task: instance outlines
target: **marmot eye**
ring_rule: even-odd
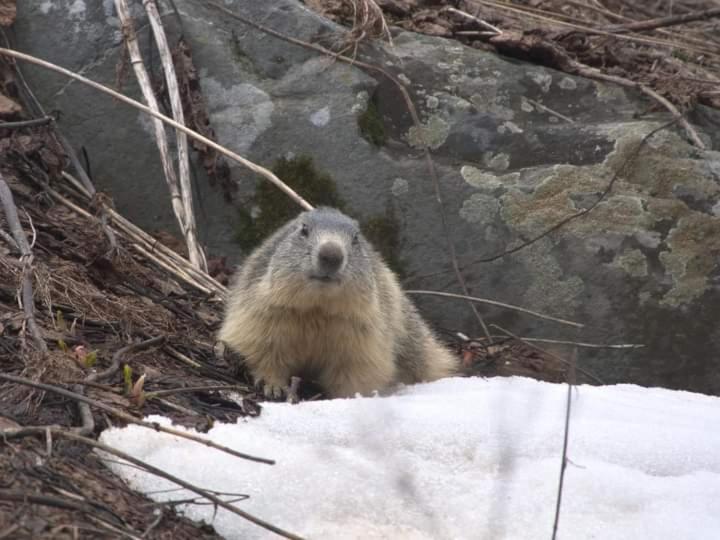
[[[309,229],[307,225],[303,223],[300,232],[301,236],[302,236],[306,238],[309,236]]]

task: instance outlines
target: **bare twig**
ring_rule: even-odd
[[[86,377],[85,383],[94,383],[110,377],[116,373],[119,369],[123,358],[129,354],[145,349],[165,341],[165,336],[159,336],[137,343],[133,343],[118,350],[113,356],[111,365],[106,369],[100,372],[94,372]],[[78,402],[82,422],[81,427],[75,431],[79,434],[85,436],[92,434],[95,428],[94,420],[88,403]],[[84,389],[82,384],[75,384],[72,389],[79,395],[84,395]]]
[[[220,391],[224,390],[229,391],[243,391],[248,390],[248,386],[238,385],[208,385],[204,386],[181,387],[163,390],[150,391],[145,394],[148,398],[184,393],[189,393],[209,391]]]
[[[43,334],[35,320],[32,282],[33,272],[32,268],[33,258],[31,248],[20,223],[11,190],[5,180],[0,173],[0,201],[3,207],[6,219],[16,245],[21,252],[22,274],[21,286],[22,306],[25,316],[25,322],[37,349],[43,353],[47,353],[47,346],[44,339]]]
[[[291,379],[289,388],[288,388],[286,401],[287,403],[296,404],[299,402],[298,392],[299,386],[302,380],[299,376],[292,376]]]
[[[592,79],[601,80],[636,89],[655,100],[668,110],[673,117],[684,129],[688,136],[696,147],[705,150],[706,146],[695,129],[673,104],[668,100],[657,92],[644,84],[627,79],[619,76],[606,74],[595,68],[577,63],[577,73]]]
[[[578,328],[584,327],[583,324],[542,314],[528,309],[500,302],[471,296],[438,291],[416,290],[409,290],[405,293],[412,294],[438,296],[459,299],[495,306],[531,315],[535,317],[560,323]]]
[[[222,297],[226,294],[226,288],[210,276],[194,267],[183,257],[143,231],[117,212],[102,199],[98,197],[97,202],[119,230],[132,241],[132,247],[144,256],[183,281],[207,294],[215,293]],[[89,219],[96,219],[91,214],[51,188],[45,187],[46,192],[63,204]],[[62,176],[67,180],[85,197],[90,197],[76,178],[63,171]],[[109,225],[109,230],[115,232]]]
[[[648,140],[656,133],[667,128],[677,121],[673,120],[654,129],[645,135],[634,150],[630,152],[622,163],[615,171],[613,175],[603,191],[591,205],[559,221],[538,235],[510,249],[504,251],[495,255],[474,260],[467,264],[473,264],[490,262],[494,261],[521,250],[547,236],[570,222],[587,214],[593,210],[605,199],[612,189],[616,181],[624,170],[626,166],[634,160],[642,148],[646,145]]]
[[[442,9],[451,13],[456,14],[470,20],[477,22],[481,26],[491,31],[494,35],[498,35],[502,34],[502,30],[473,15],[470,14],[452,7],[446,7]]]
[[[545,349],[531,343],[526,339],[518,336],[511,332],[496,324],[491,324],[490,326],[497,329],[507,336],[523,343],[529,347],[562,363],[569,367],[571,366],[571,363],[566,359]],[[605,384],[598,376],[589,371],[577,366],[577,370],[596,382],[601,385]]]
[[[18,490],[4,489],[0,489],[0,500],[16,502],[20,503],[25,502],[47,506],[89,514],[96,514],[100,511],[106,512],[116,519],[115,514],[108,508],[85,499],[77,500],[64,497],[57,497],[38,493],[34,493]]]
[[[19,251],[18,245],[17,244],[12,236],[4,231],[3,229],[0,229],[0,237],[2,237],[8,245],[10,247],[15,249]]]
[[[51,118],[55,136],[62,146],[82,183],[91,198],[95,196],[96,192],[95,188],[87,173],[81,164],[73,147],[59,129],[53,118],[48,115],[30,87],[27,83],[22,71],[17,63],[13,62],[18,81],[25,92],[31,108],[33,107],[45,118]],[[112,255],[117,252],[117,242],[114,234],[106,224],[106,213],[101,209],[101,218],[100,223],[110,245],[108,254],[108,258],[112,258]],[[8,39],[4,32],[0,29],[6,44]]]
[[[711,48],[703,48],[690,46],[686,43],[666,40],[644,36],[618,34],[594,28],[584,25],[566,22],[559,19],[536,13],[530,8],[523,6],[518,6],[505,2],[500,2],[493,0],[465,0],[471,4],[488,6],[494,8],[505,15],[512,13],[521,18],[531,18],[571,29],[575,31],[583,32],[589,34],[601,35],[613,37],[617,39],[645,43],[657,46],[664,46],[682,49],[713,57],[719,59],[720,55]]]
[[[694,12],[681,15],[677,15],[657,18],[629,23],[607,26],[601,29],[607,32],[616,33],[620,33],[636,31],[645,31],[687,23],[702,20],[706,20],[720,16],[720,7]]]
[[[573,355],[573,359],[570,363],[570,367],[567,379],[567,384],[566,407],[564,425],[563,446],[562,450],[561,465],[558,484],[558,488],[555,513],[553,527],[552,540],[555,540],[557,536],[563,491],[564,477],[568,461],[568,447],[570,423],[570,418],[572,398],[572,391],[575,380],[575,367],[577,360],[577,349],[575,349]]]
[[[535,100],[525,97],[524,99],[529,103],[533,105],[539,109],[544,111],[565,121],[569,123],[574,123],[573,119],[558,112],[550,108]]]
[[[576,74],[592,79],[609,82],[641,91],[659,103],[681,124],[694,145],[701,149],[705,149],[705,145],[694,128],[672,103],[644,84],[623,77],[606,74],[600,70],[584,64],[576,60],[566,51],[554,43],[548,41],[541,36],[524,36],[517,33],[507,33],[491,38],[490,43],[500,48],[504,48],[516,51],[522,51],[526,54],[546,54],[546,62],[551,66],[571,74]]]
[[[54,122],[54,118],[49,116],[44,116],[46,117],[32,119],[23,121],[5,122],[0,122],[0,129],[16,129],[21,128],[41,126],[51,124]]]
[[[17,210],[12,194],[8,185],[0,172],[0,201],[3,207],[8,225],[16,245],[20,250],[21,254],[26,257],[31,257],[31,249],[21,225],[18,217]]]
[[[623,349],[623,350],[644,348],[645,344],[613,344],[591,343],[566,340],[560,340],[545,338],[535,338],[524,336],[518,336],[516,339],[526,342],[535,343],[544,343],[556,345],[566,345],[574,347],[601,349]],[[477,338],[473,341],[480,341],[486,338]]]
[[[164,176],[170,192],[172,206],[179,226],[187,245],[189,260],[197,268],[205,270],[206,266],[204,255],[198,241],[192,201],[192,193],[189,182],[189,168],[185,181],[186,185],[179,183],[170,154],[166,131],[161,121],[156,116],[153,120],[155,136],[163,168]],[[159,106],[151,84],[150,79],[143,62],[132,21],[128,9],[127,0],[115,0],[115,5],[121,24],[126,45],[136,77],[148,107],[159,114]],[[161,26],[151,18],[151,25],[157,41],[160,45],[159,33],[164,37]],[[160,51],[168,80],[171,76],[166,63],[165,52],[161,46]],[[178,117],[173,103],[173,112],[176,116],[177,121],[182,124],[182,115]],[[145,3],[148,14],[153,11],[149,4]],[[187,144],[185,140],[184,151],[187,159]],[[170,68],[172,70],[172,60],[169,58]],[[172,78],[176,83],[173,69]],[[180,150],[180,139],[177,146]]]
[[[166,116],[124,95],[74,72],[38,58],[21,52],[5,48],[0,48],[0,55],[5,55],[25,61],[62,74],[98,90],[113,97],[118,100],[146,113],[183,132],[192,138],[199,141],[262,176],[272,183],[302,207],[307,210],[313,209],[311,205],[269,170],[254,163],[233,152]]]
[[[165,75],[166,84],[174,119],[181,124],[185,125],[184,115],[173,60],[155,0],[144,0],[143,2],[159,52]],[[176,135],[178,154],[178,169],[182,201],[187,221],[187,226],[194,229],[193,234],[188,237],[197,243],[197,231],[192,203],[192,188],[191,184],[187,135],[180,130],[176,130]],[[196,245],[193,249],[189,249],[190,260],[193,265],[207,272],[207,263],[204,252]],[[200,261],[192,260],[198,256],[203,257]]]
[[[152,474],[165,479],[211,501],[216,505],[221,507],[283,537],[298,540],[302,540],[302,538],[273,525],[232,505],[210,492],[121,451],[92,439],[78,435],[69,431],[55,426],[34,427],[28,427],[3,430],[0,434],[6,438],[17,438],[32,435],[42,435],[49,430],[54,436],[68,439],[85,444],[103,452],[120,458]]]
[[[276,461],[242,453],[216,443],[210,440],[181,431],[163,426],[155,422],[149,422],[138,419],[120,410],[72,391],[67,390],[57,386],[38,382],[22,377],[0,373],[0,379],[36,388],[55,393],[74,400],[79,401],[106,412],[124,421],[138,425],[155,431],[159,431],[190,440],[221,451],[240,458],[271,465]]]
[[[130,344],[118,350],[113,356],[111,365],[105,370],[101,372],[97,372],[94,377],[88,377],[87,380],[91,382],[100,381],[107,379],[115,374],[119,369],[123,360],[127,355],[141,351],[156,345],[164,343],[167,337],[163,336],[158,336],[136,343]]]

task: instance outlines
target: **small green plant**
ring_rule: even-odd
[[[123,369],[123,376],[126,396],[131,393],[133,385],[132,382],[132,368],[128,364],[124,364]]]
[[[85,367],[90,368],[94,367],[97,361],[97,350],[93,350],[86,354],[84,359]]]
[[[383,146],[387,138],[382,117],[379,112],[375,98],[373,97],[368,101],[366,110],[358,116],[357,120],[360,133],[368,142],[378,147]]]
[[[251,203],[261,211],[255,220],[247,210],[241,209],[238,214],[235,241],[245,250],[249,250],[259,245],[262,240],[282,225],[300,213],[300,207],[285,194],[269,182],[262,180],[257,187]],[[273,173],[308,200],[319,206],[324,205],[344,210],[345,204],[338,193],[335,181],[329,174],[318,171],[311,156],[302,155],[288,159],[283,157],[277,160],[272,169]]]
[[[58,309],[56,312],[56,327],[59,331],[63,331],[67,330],[67,325],[64,319],[64,317],[61,310]]]

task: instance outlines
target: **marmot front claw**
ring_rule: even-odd
[[[265,399],[275,401],[284,401],[288,394],[289,388],[288,384],[269,383],[259,378],[256,382],[255,387],[264,394]]]

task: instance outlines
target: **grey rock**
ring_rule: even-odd
[[[414,126],[398,91],[388,80],[269,36],[193,0],[175,0],[201,79],[212,122],[221,143],[268,167],[280,156],[312,155],[317,167],[334,177],[340,194],[363,217],[385,215],[390,207],[400,227],[406,286],[459,292],[450,264],[433,182],[420,149],[424,140],[433,150],[450,233],[472,294],[587,323],[580,332],[504,310],[480,307],[487,319],[520,335],[617,343],[645,343],[644,350],[580,350],[580,363],[607,382],[632,382],[720,394],[720,271],[720,112],[697,106],[690,118],[711,149],[703,152],[690,145],[677,127],[656,133],[634,161],[624,166],[645,135],[669,120],[667,115],[638,116],[649,107],[645,98],[621,88],[498,57],[439,38],[396,32],[393,47],[378,43],[367,49],[362,59],[389,70],[406,83],[421,116],[421,129]],[[147,119],[88,88],[26,65],[27,78],[46,108],[63,111],[60,125],[75,145],[87,148],[96,184],[113,196],[120,211],[146,229],[175,227]],[[17,48],[68,67],[104,84],[113,85],[120,52],[120,32],[111,2],[28,0],[18,3]],[[311,42],[344,32],[292,0],[226,1],[227,7],[285,34]],[[200,234],[209,251],[239,260],[243,255],[233,240],[237,209],[209,185],[200,166],[195,166]],[[420,308],[437,326],[479,336],[478,324],[464,303],[418,296]],[[611,192],[592,211],[524,249],[491,262],[476,262],[515,247],[568,217],[592,206],[621,166]],[[357,121],[372,99],[382,120],[388,142],[379,148],[362,138]],[[240,204],[253,194],[257,179],[239,166],[232,167]],[[148,29],[136,8],[143,51],[148,55]],[[170,36],[179,36],[178,20],[169,11],[164,19]],[[130,75],[122,90],[136,98],[139,92]]]

